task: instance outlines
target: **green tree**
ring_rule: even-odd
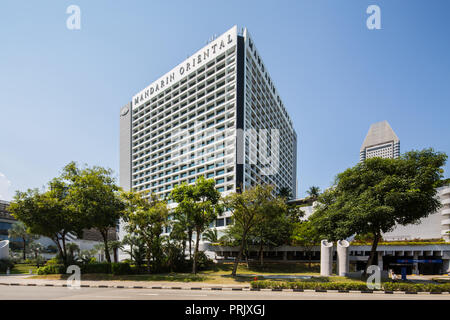
[[[184,236],[180,238],[178,234],[172,231],[169,235],[164,237],[163,245],[165,256],[166,266],[169,268],[170,272],[174,272],[180,270],[184,271],[186,266],[185,255],[185,241]]]
[[[162,249],[162,243],[161,234],[163,233],[163,229],[168,223],[168,217],[169,211],[166,202],[159,199],[155,196],[148,193],[126,192],[124,196],[127,202],[127,212],[124,218],[124,220],[127,224],[126,228],[128,232],[137,236],[146,244],[146,255],[148,272],[151,272],[151,266],[150,261],[153,260],[153,268],[155,272],[159,271],[162,265],[163,254]]]
[[[80,248],[76,243],[72,242],[67,244],[66,243],[67,255],[67,261],[71,264],[76,263],[78,256],[79,258],[80,252]]]
[[[295,225],[292,235],[293,244],[297,244],[303,247],[306,254],[307,254],[309,263],[308,264],[311,269],[311,261],[312,251],[313,247],[320,244],[321,238],[320,234],[311,221],[298,221]]]
[[[306,192],[310,198],[315,200],[319,197],[321,189],[317,186],[311,186]]]
[[[118,261],[118,251],[123,248],[122,242],[117,240],[113,240],[115,241],[109,241],[108,246],[111,252],[113,253],[114,261],[116,264]]]
[[[8,234],[10,239],[15,239],[20,238],[22,242],[23,248],[23,260],[27,259],[26,258],[27,246],[33,241],[37,239],[37,236],[30,233],[25,225],[25,224],[20,221],[17,221],[12,225],[11,229],[8,230]]]
[[[213,228],[205,231],[202,236],[203,240],[209,241],[210,243],[214,243],[218,242],[218,233],[217,229]]]
[[[40,256],[40,254],[44,249],[44,247],[39,243],[34,241],[29,244],[29,249],[33,255],[37,267],[39,268],[40,264],[44,261],[42,256]]]
[[[286,201],[287,201],[293,198],[292,192],[290,188],[288,187],[281,187],[278,193],[278,197],[279,196],[286,199]]]
[[[259,223],[252,228],[249,233],[249,241],[259,246],[259,255],[260,265],[264,266],[264,246],[278,246],[288,244],[293,230],[293,224],[288,214],[287,206],[282,206],[280,205],[277,210],[266,212],[262,217]]]
[[[125,248],[125,246],[129,246],[129,249],[123,249],[125,250],[123,251],[129,254],[132,261],[140,268],[142,265],[145,259],[146,253],[145,247],[145,243],[142,238],[137,236],[133,234],[128,234],[126,235],[125,235],[122,241],[122,246]]]
[[[227,196],[224,200],[225,205],[232,213],[232,218],[234,223],[230,228],[230,235],[236,234],[234,237],[239,239],[240,242],[238,256],[234,264],[232,275],[236,276],[238,264],[241,261],[244,249],[246,248],[249,235],[254,230],[255,226],[264,221],[265,217],[278,214],[286,210],[286,205],[284,199],[279,197],[274,196],[274,187],[270,185],[257,185],[240,193],[234,193]]]
[[[67,257],[66,242],[68,234],[74,234],[80,236],[84,227],[85,223],[84,217],[77,212],[67,201],[68,185],[63,181],[59,179],[53,179],[49,184],[49,189],[43,193],[36,189],[30,189],[25,192],[18,191],[10,205],[9,210],[16,219],[23,222],[31,233],[48,237],[54,241],[57,246],[59,255],[67,267]]]
[[[99,231],[102,237],[105,248],[105,255],[107,262],[111,262],[109,243],[110,233],[117,225],[119,220],[123,215],[125,211],[125,204],[120,197],[119,188],[115,183],[115,179],[112,176],[112,170],[96,166],[92,167],[78,168],[75,162],[70,162],[63,170],[61,178],[67,181],[69,185],[68,192],[68,200],[73,208],[81,215],[85,216],[85,223],[87,228],[93,228]]]
[[[171,193],[171,198],[178,204],[175,210],[177,216],[186,215],[188,220],[196,234],[196,240],[195,244],[192,271],[195,275],[197,272],[197,267],[199,246],[200,236],[210,224],[216,218],[218,213],[222,211],[222,207],[219,202],[221,197],[220,192],[216,190],[214,179],[206,179],[202,176],[196,180],[195,185],[189,185],[185,183],[176,186]]]
[[[396,159],[371,158],[364,161],[338,175],[334,186],[321,195],[318,200],[319,204],[311,218],[320,234],[326,235],[331,240],[344,239],[356,234],[374,234],[370,256],[367,262],[367,266],[371,265],[375,255],[377,246],[383,234],[393,230],[396,225],[403,225],[419,223],[421,219],[436,211],[441,206],[436,197],[436,187],[440,185],[443,172],[442,168],[448,157],[444,154],[427,149],[422,151],[411,151]]]
[[[185,252],[186,243],[188,243],[189,251],[189,259],[192,260],[192,241],[194,229],[192,217],[192,210],[187,210],[175,209],[173,212],[173,218],[175,218],[171,221],[172,233],[172,238],[176,238],[180,240],[184,240],[183,243],[183,252]]]

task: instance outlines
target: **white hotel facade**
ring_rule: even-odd
[[[296,172],[297,136],[292,122],[265,66],[247,30],[239,34],[236,25],[132,97],[131,101],[120,109],[120,185],[124,190],[149,191],[164,198],[168,196],[175,185],[185,182],[192,185],[199,176],[215,179],[217,188],[223,195],[260,183],[272,183],[277,189],[288,187],[295,197],[297,190]],[[211,226],[220,230],[230,223],[229,213],[225,212]],[[120,237],[124,235],[121,229]]]

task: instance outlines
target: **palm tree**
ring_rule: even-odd
[[[43,251],[44,247],[40,243],[36,242],[31,242],[29,245],[30,252],[31,251],[34,255],[35,260],[36,264],[36,267],[40,268],[39,267],[40,263],[42,259],[42,256],[38,255]]]
[[[132,234],[128,234],[123,238],[122,243],[122,249],[124,249],[124,252],[128,253],[130,256],[130,260],[134,262],[138,267],[140,267],[145,259],[145,244],[142,238]],[[125,246],[129,246],[129,250],[125,249]]]
[[[66,245],[68,260],[71,263],[75,262],[75,258],[76,254],[78,257],[80,254],[80,248],[76,243],[72,242]]]
[[[203,233],[202,237],[204,241],[208,241],[212,243],[214,243],[218,242],[218,233],[217,229],[208,229]]]
[[[293,196],[292,195],[291,189],[288,187],[282,187],[279,189],[278,196],[279,196],[288,200],[292,199]]]
[[[22,222],[18,221],[12,225],[11,229],[8,230],[8,233],[10,240],[19,238],[22,240],[23,244],[23,258],[25,261],[26,257],[27,247],[28,243],[32,241],[37,239],[37,236],[32,234],[28,232],[27,227]]]
[[[114,262],[118,263],[118,250],[123,248],[123,246],[121,242],[119,241],[109,241],[109,249],[113,252]]]
[[[321,189],[317,186],[311,186],[306,192],[309,196],[311,198],[315,200],[317,199],[320,194]]]

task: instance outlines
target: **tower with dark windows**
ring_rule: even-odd
[[[199,176],[215,179],[217,189],[224,194],[247,188],[258,183],[271,183],[278,189],[287,187],[296,195],[296,169],[297,137],[292,121],[247,29],[239,33],[234,26],[132,97],[130,102],[120,109],[120,186],[126,190],[149,191],[161,197],[167,197],[175,185],[185,182],[189,184],[194,183]],[[212,227],[225,227],[230,221],[230,213],[225,212]]]

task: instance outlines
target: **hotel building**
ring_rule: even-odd
[[[398,158],[400,155],[400,141],[399,139],[387,121],[383,121],[372,124],[360,149],[360,162],[373,157],[392,158]]]
[[[296,170],[297,138],[293,124],[247,29],[239,33],[234,26],[132,97],[130,102],[120,109],[120,185],[124,190],[149,191],[163,198],[169,195],[174,186],[184,182],[192,185],[199,176],[215,179],[217,189],[224,195],[260,183],[272,183],[277,189],[287,187],[296,195]],[[229,213],[225,212],[211,225],[220,229],[230,223]]]

